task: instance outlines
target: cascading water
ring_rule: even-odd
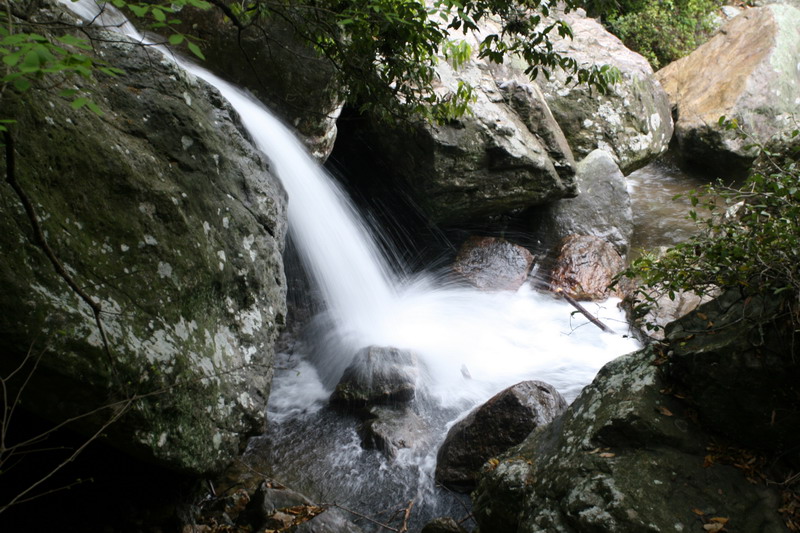
[[[528,378],[550,382],[571,401],[605,362],[639,347],[632,338],[600,332],[566,304],[525,286],[517,292],[489,293],[443,284],[431,273],[403,280],[393,274],[368,230],[344,194],[310,157],[291,133],[261,105],[236,88],[204,70],[176,59],[186,70],[214,85],[236,110],[258,147],[266,154],[289,195],[289,229],[307,270],[321,291],[326,309],[325,355],[311,364],[306,356],[313,350],[300,343],[293,353],[281,353],[270,402],[270,433],[254,441],[249,454],[266,454],[271,474],[319,499],[345,504],[368,515],[414,499],[416,528],[436,514],[464,515],[456,499],[432,483],[436,449],[450,424],[503,388]],[[431,430],[426,442],[403,451],[391,462],[377,452],[362,450],[351,419],[325,408],[331,388],[358,349],[370,345],[392,346],[415,351],[421,363],[420,398],[414,408]],[[92,0],[62,1],[85,19],[117,28],[140,42],[145,39],[112,8],[99,9]],[[622,333],[628,328],[611,300],[591,310]],[[468,380],[461,373],[465,366],[473,378]]]

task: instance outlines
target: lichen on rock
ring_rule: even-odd
[[[96,83],[74,78],[75,87],[90,91],[103,116],[73,109],[57,88],[42,88],[3,101],[4,110],[18,118],[12,130],[16,142],[17,178],[33,202],[50,247],[72,277],[102,307],[100,317],[108,343],[108,350],[89,308],[57,274],[32,237],[31,224],[14,192],[5,183],[0,188],[4,208],[0,217],[1,336],[4,370],[20,362],[31,348],[43,357],[22,399],[28,409],[58,421],[134,395],[138,397],[121,421],[109,427],[108,438],[114,445],[145,458],[184,471],[199,473],[221,468],[240,449],[244,436],[262,430],[271,374],[273,342],[285,319],[285,286],[281,255],[285,231],[285,194],[263,158],[241,132],[233,112],[215,90],[150,49],[127,42],[117,34],[96,34],[96,54],[126,73],[115,78],[101,77]],[[83,430],[92,431],[107,418],[107,411],[83,420]],[[250,243],[247,255],[241,251],[244,239]]]

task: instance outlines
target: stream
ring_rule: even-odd
[[[442,515],[468,517],[467,499],[437,486],[433,479],[437,449],[452,424],[502,389],[529,378],[549,382],[571,402],[607,361],[640,348],[614,299],[585,306],[616,332],[601,332],[567,303],[525,285],[516,292],[487,293],[455,284],[435,271],[408,275],[384,254],[377,238],[335,181],[309,157],[293,133],[250,96],[197,66],[175,59],[182,67],[216,87],[239,114],[254,143],[265,153],[288,192],[290,236],[324,308],[298,335],[285,338],[278,356],[268,411],[268,433],[252,440],[246,453],[269,465],[271,477],[321,503],[335,504],[355,512],[349,517],[367,532],[381,529],[358,515],[387,523],[397,519],[396,511],[414,502],[409,529],[417,532],[429,519]],[[411,407],[427,430],[390,460],[377,450],[363,450],[357,431],[358,420],[351,414],[331,410],[326,402],[341,375],[359,349],[370,345],[391,346],[413,351],[420,362],[416,397]],[[686,207],[667,201],[678,192],[697,187],[667,162],[657,162],[629,177],[637,220],[636,247],[666,245],[685,237],[691,229],[681,224]],[[109,8],[104,24],[116,26],[138,41],[146,40]],[[89,20],[97,15],[97,6],[86,0],[68,6]],[[403,257],[402,251],[388,252],[392,258]]]

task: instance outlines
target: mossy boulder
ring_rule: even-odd
[[[786,532],[779,510],[781,503],[779,491],[766,485],[749,483],[746,475],[737,469],[705,458],[712,435],[692,421],[692,411],[669,393],[670,380],[662,367],[655,364],[658,359],[653,347],[610,361],[561,417],[531,435],[525,442],[484,467],[477,490],[473,493],[474,512],[481,533],[575,533],[579,532],[610,533],[701,531],[714,517],[727,519],[727,528],[733,531]]]
[[[219,469],[238,452],[247,435],[261,431],[272,372],[273,343],[285,319],[285,284],[281,256],[286,228],[286,201],[283,189],[240,129],[235,114],[215,90],[150,49],[129,43],[117,34],[88,30],[95,41],[95,54],[126,73],[120,76],[69,80],[69,86],[88,91],[103,115],[73,108],[57,87],[43,85],[18,96],[4,95],[3,114],[17,119],[10,132],[15,142],[16,179],[32,202],[49,247],[77,285],[100,306],[101,332],[88,305],[67,284],[42,251],[18,196],[5,181],[0,187],[0,339],[3,376],[32,353],[40,361],[21,397],[22,407],[54,422],[135,397],[121,418],[104,432],[113,445],[146,459],[193,474]],[[109,408],[80,419],[78,427],[92,433],[116,412]],[[38,11],[43,21],[70,17],[55,7]],[[9,170],[7,158],[0,160],[3,176]]]

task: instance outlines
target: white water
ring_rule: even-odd
[[[328,328],[323,337],[324,353],[311,365],[303,352],[283,356],[291,368],[277,374],[270,404],[270,417],[276,426],[284,422],[296,424],[305,416],[312,417],[324,406],[331,387],[358,348],[371,344],[395,346],[416,351],[425,369],[420,385],[425,394],[446,411],[450,421],[502,389],[525,379],[538,379],[551,383],[571,400],[608,360],[639,348],[637,342],[623,335],[628,329],[613,300],[591,309],[621,334],[602,333],[566,304],[525,286],[517,292],[490,293],[439,284],[435,276],[426,274],[401,282],[392,274],[368,230],[339,188],[307,154],[293,134],[256,101],[214,75],[191,64],[176,59],[186,70],[214,85],[238,113],[258,147],[266,154],[289,195],[289,227],[305,265],[324,295]],[[364,452],[353,450],[351,430],[343,430],[342,443],[328,443],[331,449],[311,444],[304,463],[326,460],[335,465],[345,455],[355,462]],[[403,461],[417,465],[420,491],[432,493],[431,475],[436,448],[428,448]],[[87,20],[95,18],[98,8],[88,0],[76,4],[61,0]],[[120,27],[120,19],[102,17],[95,22],[118,27],[136,40],[145,40],[128,24]],[[307,430],[306,441],[315,443],[314,428]],[[297,454],[298,443],[292,440],[288,454]],[[473,378],[468,380],[461,373],[465,366]],[[446,422],[438,424],[440,433],[446,428]],[[271,442],[272,448],[280,448],[281,443]]]

